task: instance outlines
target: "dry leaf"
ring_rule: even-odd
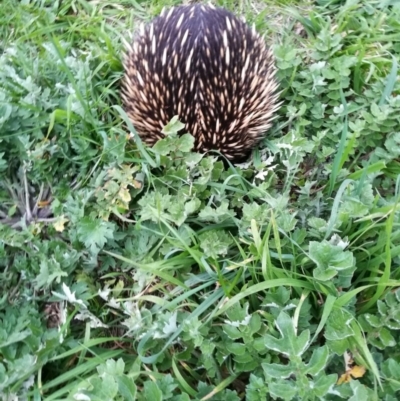
[[[54,224],[53,222],[53,225],[56,230],[56,231],[60,232],[64,231],[64,226],[68,221],[69,220],[65,218],[63,214]]]

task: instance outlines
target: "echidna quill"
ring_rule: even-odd
[[[122,94],[125,111],[143,141],[151,146],[164,136],[162,129],[176,114],[185,126],[185,132],[191,133],[195,139],[195,150],[202,152],[216,149],[232,161],[245,158],[264,136],[280,106],[277,90],[278,84],[274,77],[276,72],[272,53],[258,33],[229,11],[209,5],[195,4],[175,7],[163,12],[150,23],[142,27],[125,57],[125,73],[122,86]]]

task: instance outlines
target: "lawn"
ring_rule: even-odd
[[[394,0],[259,0],[255,2],[223,0],[216,3],[246,17],[265,38],[275,54],[283,104],[265,139],[245,164],[229,166],[211,154],[192,153],[193,137],[176,135],[180,123],[174,120],[165,128],[169,136],[150,149],[128,131],[120,95],[124,45],[140,22],[152,20],[164,7],[180,3],[169,0],[2,0],[0,7],[0,400],[57,400],[222,401],[309,400],[394,401],[400,398],[400,45],[400,1]]]

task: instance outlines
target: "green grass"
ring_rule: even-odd
[[[227,400],[398,400],[400,395],[400,85],[400,5],[395,1],[373,0],[222,1],[217,3],[246,16],[272,45],[276,57],[284,104],[272,129],[247,165],[226,167],[214,157],[192,153],[193,137],[177,137],[178,122],[169,124],[169,136],[152,148],[128,139],[119,91],[123,45],[139,22],[146,21],[177,1],[3,1],[0,8],[0,399],[59,400]]]

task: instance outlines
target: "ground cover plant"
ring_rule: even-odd
[[[400,51],[400,4],[394,0],[265,0],[254,3],[222,1],[217,3],[245,16],[271,42],[277,62],[284,104],[265,141],[245,166],[226,166],[213,155],[192,153],[193,137],[177,137],[180,121],[174,120],[164,129],[168,136],[151,149],[129,136],[119,95],[123,42],[138,23],[152,18],[173,1],[2,0],[0,11],[0,396],[2,400],[248,400],[397,400],[400,395],[400,202],[400,86],[398,71]]]

